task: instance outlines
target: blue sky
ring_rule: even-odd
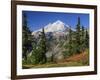
[[[39,12],[35,11],[23,11],[23,13],[25,13],[27,17],[27,22],[29,23],[27,23],[29,28],[30,28],[31,31],[34,31],[39,29],[45,26],[50,23],[52,23],[58,20],[60,20],[66,24],[72,27],[73,28],[75,28],[77,23],[77,19],[79,16],[81,21],[81,25],[82,25],[86,28],[90,27],[89,26],[89,14],[75,13],[62,13],[58,12],[60,13],[56,12],[58,13],[54,12],[41,12],[37,11]]]

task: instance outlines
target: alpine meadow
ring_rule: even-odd
[[[89,66],[89,26],[89,14],[75,13],[70,13],[52,12],[48,12],[30,11],[22,11],[22,67],[23,69],[36,68],[43,68],[60,67],[64,67],[83,66]]]

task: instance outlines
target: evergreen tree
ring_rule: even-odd
[[[84,26],[82,26],[82,37],[84,40]]]
[[[80,53],[80,47],[81,43],[80,36],[81,32],[80,34],[81,31],[80,30],[81,27],[80,22],[80,17],[78,17],[78,23],[76,29],[76,52],[79,53]]]
[[[44,30],[44,28],[43,28],[39,38],[39,40],[40,41],[36,42],[34,36],[32,40],[33,40],[32,43],[32,49],[33,47],[32,52],[32,54],[29,58],[30,61],[28,62],[31,62],[33,64],[39,64],[40,63],[41,64],[46,63],[47,60],[46,55],[46,50],[47,52],[46,46],[47,48],[46,43],[46,38]]]
[[[37,50],[37,46],[34,36],[32,38],[32,51],[31,60],[32,64],[37,64],[38,62],[37,58],[38,59],[37,57],[39,56],[37,56],[38,54]]]
[[[40,53],[39,54],[39,62],[42,63],[46,63],[47,60],[46,55],[46,50],[47,52],[46,45],[46,38],[44,30],[44,29],[43,27],[41,34],[39,45],[39,49]]]
[[[65,46],[63,47],[67,50],[63,51],[63,54],[65,58],[71,56],[73,53],[73,43],[72,34],[71,25],[69,28],[69,34],[65,37],[67,37]]]
[[[26,61],[27,59],[27,54],[31,51],[32,47],[31,42],[31,32],[28,27],[27,24],[27,17],[25,13],[23,13],[22,24],[22,49],[23,57]]]
[[[86,48],[89,48],[89,35],[87,30],[86,28],[85,37],[85,44]]]
[[[85,35],[84,26],[82,26],[81,33],[81,51],[84,51],[85,49]]]
[[[68,48],[69,46],[69,51],[68,51],[71,56],[73,54],[72,50],[73,52],[72,48],[73,44],[72,37],[72,32],[71,27],[70,25],[69,34],[69,44]]]

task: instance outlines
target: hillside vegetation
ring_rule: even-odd
[[[34,65],[30,64],[32,65],[28,64],[23,65],[23,68],[44,68],[57,67],[65,67],[78,66],[88,66],[89,64],[89,54],[87,50],[85,52],[75,55],[72,56],[63,60],[59,60],[58,62],[49,62],[45,64],[40,64]]]

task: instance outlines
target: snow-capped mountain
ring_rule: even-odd
[[[54,32],[63,31],[67,28],[65,27],[70,27],[66,25],[62,22],[63,21],[58,20],[52,24],[51,23],[44,27],[46,33],[47,32]]]
[[[51,38],[51,37],[56,39],[59,40],[61,38],[65,38],[66,36],[69,32],[70,27],[61,21],[59,20],[56,21],[52,23],[49,23],[49,24],[43,27],[45,32],[45,34],[48,40],[49,39]],[[36,39],[38,39],[41,34],[42,30],[42,28],[40,29],[33,32],[32,31],[32,36],[33,34]]]
[[[57,21],[53,23],[49,23],[48,25],[44,26],[44,29],[45,33],[52,32],[63,32],[68,29],[69,29],[69,26],[62,22],[63,21],[58,20]],[[33,35],[37,33],[37,32],[41,32],[43,30],[41,29],[35,31],[31,34]]]
[[[46,42],[48,46],[49,44],[48,49],[48,50],[46,54],[47,57],[51,57],[53,53],[54,55],[55,53],[55,58],[60,58],[64,55],[62,54],[63,50],[63,46],[66,42],[67,38],[67,34],[69,33],[69,29],[70,29],[69,25],[67,25],[61,21],[59,20],[56,21],[52,23],[49,23],[49,24],[43,27],[45,32],[46,38]],[[38,44],[40,40],[40,36],[42,31],[42,27],[41,29],[34,31],[32,34],[36,42],[36,44]]]

